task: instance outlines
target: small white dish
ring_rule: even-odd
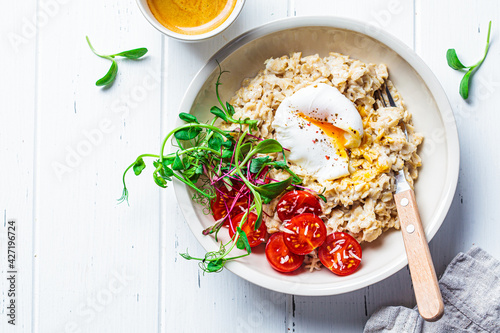
[[[273,22],[247,32],[230,42],[214,55],[195,77],[189,87],[181,104],[180,111],[193,113],[201,120],[210,120],[210,107],[217,104],[215,93],[215,83],[219,72],[217,61],[221,64],[222,69],[231,72],[222,76],[221,95],[222,101],[228,101],[240,86],[243,79],[255,76],[260,69],[264,68],[264,61],[270,57],[278,57],[302,50],[303,55],[318,54],[325,57],[330,51],[343,53],[365,62],[384,63],[388,66],[391,78],[413,116],[415,128],[426,137],[419,153],[423,162],[415,190],[422,220],[428,241],[432,239],[444,220],[452,202],[458,180],[459,162],[459,142],[454,116],[444,91],[436,77],[423,61],[409,47],[389,34],[364,23],[342,18],[326,17],[294,17]],[[393,274],[405,266],[407,262],[401,231],[391,230],[372,243],[363,243],[363,260],[359,270],[352,275],[341,277],[335,275],[326,269],[312,273],[302,271],[292,274],[283,274],[273,270],[267,262],[262,249],[257,248],[256,252],[249,256],[227,264],[227,269],[247,280],[263,287],[280,292],[299,295],[330,295],[344,293],[371,285]],[[174,187],[182,211],[188,224],[195,236],[207,251],[213,251],[219,248],[213,237],[202,235],[202,230],[214,223],[212,216],[204,214],[202,208],[191,200],[192,192],[180,182],[175,182]],[[178,125],[184,123],[178,119]]]
[[[233,10],[229,16],[221,25],[214,29],[205,33],[192,35],[188,35],[175,32],[169,29],[160,23],[156,18],[151,11],[149,6],[146,0],[136,0],[137,3],[142,13],[152,26],[162,33],[168,36],[182,41],[191,42],[201,41],[212,37],[220,33],[229,27],[236,19],[239,15],[243,7],[245,0],[236,0],[235,6]]]

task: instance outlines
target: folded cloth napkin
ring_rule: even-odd
[[[444,316],[436,322],[426,322],[419,314],[417,308],[411,309],[403,307],[385,307],[374,313],[365,326],[364,333],[385,332],[404,333],[409,332],[413,333],[428,332],[479,332],[500,333],[500,262],[478,247],[473,247],[465,254],[460,252],[448,266],[439,283],[444,303]]]

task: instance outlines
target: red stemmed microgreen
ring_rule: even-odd
[[[291,171],[286,162],[283,148],[279,142],[273,139],[262,140],[250,133],[257,128],[258,121],[250,119],[234,119],[235,111],[233,106],[221,101],[218,88],[220,84],[221,70],[216,85],[216,95],[221,107],[215,106],[209,110],[215,117],[207,123],[200,122],[194,115],[182,113],[178,116],[186,123],[169,132],[163,141],[159,155],[149,154],[140,155],[132,164],[127,167],[123,175],[123,193],[120,202],[128,200],[129,193],[124,178],[130,169],[139,176],[146,168],[145,158],[153,158],[153,181],[164,189],[174,178],[193,189],[193,200],[205,207],[205,212],[210,214],[211,204],[218,194],[225,199],[224,203],[228,214],[203,231],[204,235],[215,234],[215,239],[226,219],[231,219],[231,213],[239,199],[244,198],[248,204],[245,208],[245,213],[231,240],[225,244],[221,242],[218,250],[206,253],[202,258],[192,257],[187,252],[181,255],[184,259],[200,261],[200,267],[205,272],[219,272],[227,261],[247,256],[251,251],[246,234],[241,228],[247,219],[249,212],[254,212],[257,216],[255,223],[255,230],[261,226],[263,215],[263,204],[269,203],[288,188],[301,183],[301,179]],[[271,180],[268,175],[271,169],[285,170],[290,176],[284,181]],[[239,126],[234,130],[226,130],[219,128],[215,123],[220,120]],[[175,152],[165,153],[166,144],[172,140],[177,148]],[[246,251],[245,255],[229,256],[234,247]],[[226,187],[226,191],[221,191],[222,187]]]

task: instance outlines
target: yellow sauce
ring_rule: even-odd
[[[235,6],[237,0],[147,0],[149,7],[156,18],[161,24],[170,30],[181,34],[190,35],[195,35],[208,32],[217,28],[229,17]]]
[[[301,113],[300,112],[299,116],[318,127],[330,138],[337,149],[337,151],[342,158],[347,159],[348,157],[345,148],[346,139],[345,138],[345,131],[339,128],[328,122],[319,121],[315,119],[309,117]]]

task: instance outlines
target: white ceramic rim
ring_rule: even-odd
[[[436,212],[438,222],[425,229],[426,236],[428,241],[432,239],[442,224],[452,203],[458,180],[460,156],[458,133],[454,116],[445,92],[435,75],[419,56],[405,44],[385,31],[368,29],[365,23],[345,18],[322,16],[307,16],[286,18],[271,22],[244,33],[230,42],[217,52],[197,74],[189,86],[180,106],[179,112],[189,112],[200,90],[213,71],[218,66],[216,59],[220,62],[233,52],[244,45],[260,37],[276,32],[295,28],[317,26],[330,27],[354,31],[363,34],[381,42],[401,56],[421,77],[431,93],[442,116],[449,114],[453,116],[452,121],[447,121],[443,124],[447,141],[448,163],[447,177],[443,192],[443,199]],[[322,296],[340,294],[356,290],[376,283],[392,275],[408,264],[406,256],[402,255],[400,259],[362,281],[348,282],[344,284],[330,287],[308,285],[298,290],[294,287],[297,283],[284,280],[274,280],[256,271],[250,270],[245,264],[236,261],[227,263],[226,268],[235,274],[248,281],[265,288],[284,293],[289,293],[293,289],[295,295],[308,296]],[[185,186],[179,182],[174,182],[174,187],[178,202],[186,221],[198,219],[190,203]],[[214,245],[213,239],[202,235],[202,227],[189,224],[190,229],[205,249],[213,249]],[[182,121],[178,120],[177,125],[181,125]]]
[[[234,8],[230,15],[220,26],[215,29],[202,34],[192,35],[187,35],[178,33],[170,30],[166,27],[161,24],[152,13],[147,3],[147,0],[136,0],[137,3],[143,15],[152,26],[162,33],[170,37],[183,41],[192,42],[205,40],[214,36],[220,33],[226,29],[236,20],[240,13],[244,5],[245,0],[237,0]]]

